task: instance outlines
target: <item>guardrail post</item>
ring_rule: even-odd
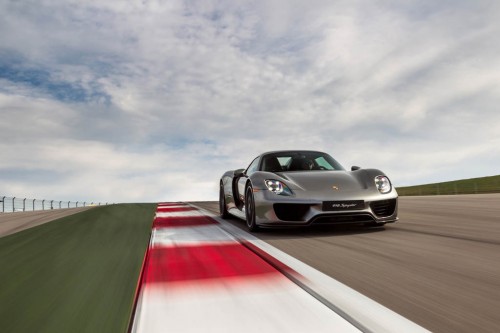
[[[70,201],[68,201],[68,208],[70,208]]]
[[[54,209],[53,206],[53,201],[55,200],[51,200],[50,204],[51,203],[50,209],[51,207],[51,210]]]
[[[25,212],[25,206],[26,198],[24,198],[23,203],[23,212]]]
[[[44,205],[45,199],[43,199],[42,202],[42,210],[44,210]]]
[[[13,205],[12,210],[14,213],[15,211],[15,197],[13,197],[12,202],[12,207]]]
[[[62,201],[59,201],[59,209],[61,209],[61,205]]]
[[[86,206],[86,202],[84,202],[84,208]]]
[[[78,208],[78,200],[76,203],[76,208]]]
[[[5,210],[5,198],[7,197],[3,196],[2,201],[2,212],[6,211]]]
[[[35,203],[36,199],[33,199],[33,211],[35,211]]]

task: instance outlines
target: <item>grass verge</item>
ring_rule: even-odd
[[[156,204],[118,204],[120,205],[101,206],[11,235],[0,238],[0,315],[1,331],[6,332],[126,332],[133,304],[135,290],[145,252],[147,248]]]
[[[398,187],[397,190],[398,194],[402,196],[435,195],[444,195],[467,194],[492,193],[500,193],[500,175],[493,176],[460,180],[430,184],[421,185],[404,187]]]

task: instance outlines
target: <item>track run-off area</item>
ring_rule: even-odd
[[[272,331],[405,332],[427,330],[435,332],[498,332],[500,327],[500,194],[421,197],[400,197],[399,205],[400,221],[381,228],[366,228],[359,226],[330,226],[262,231],[254,234],[247,233],[244,220],[233,219],[221,220],[218,216],[218,202],[207,202],[116,205],[91,209],[8,235],[0,235],[0,324],[8,332],[78,332],[233,331]]]

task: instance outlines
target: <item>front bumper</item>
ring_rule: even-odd
[[[310,193],[312,198],[289,197],[277,195],[267,190],[261,190],[254,193],[256,208],[256,223],[260,226],[266,227],[305,226],[316,224],[338,224],[361,223],[370,223],[381,224],[395,222],[398,220],[397,214],[398,210],[398,194],[394,191],[387,194],[372,193],[362,196],[353,193],[349,194],[324,197]],[[330,211],[323,211],[323,201],[335,201],[337,200],[363,200],[364,204],[357,209],[352,210]]]

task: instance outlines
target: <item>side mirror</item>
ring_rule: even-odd
[[[245,169],[238,169],[234,171],[233,175],[235,178],[243,176],[244,174]]]
[[[357,166],[352,166],[351,169],[351,171],[355,171],[361,169],[361,167]]]

